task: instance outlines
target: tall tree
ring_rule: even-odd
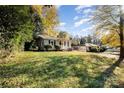
[[[124,6],[119,6],[115,5],[109,6],[105,5],[103,6],[97,6],[96,9],[96,13],[95,11],[93,20],[97,26],[96,25],[96,29],[99,33],[104,34],[106,31],[110,33],[107,34],[109,34],[113,33],[119,36],[120,46],[120,54],[119,61],[122,62],[124,58],[124,30],[123,32],[124,28],[124,22],[123,24],[124,20],[124,15],[123,11],[124,11],[122,7]],[[116,39],[118,39],[117,37]]]
[[[87,43],[92,43],[92,39],[90,35],[88,35],[87,38]]]
[[[32,8],[32,18],[34,22],[35,26],[35,31],[36,33],[34,34],[43,34],[51,36],[55,36],[56,32],[55,34],[55,28],[58,24],[59,21],[58,20],[57,10],[55,6],[51,5],[46,5],[38,6],[34,5],[30,8]]]
[[[69,39],[69,34],[67,32],[63,31],[61,31],[60,33],[59,31],[58,37],[60,38]]]
[[[43,6],[41,5],[33,5],[30,7],[31,17],[33,22],[35,26],[33,33],[33,38],[34,38],[38,37],[36,36],[43,33],[44,31],[44,27],[43,23],[42,14],[43,11],[42,10]]]
[[[43,12],[43,17],[44,21],[43,21],[46,33],[51,36],[52,35],[54,35],[55,27],[59,24],[58,17],[57,10],[55,6],[44,6],[43,9],[45,12]]]
[[[30,12],[30,7],[28,6],[0,6],[0,39],[1,37],[0,43],[1,49],[6,49],[4,50],[10,51],[14,50],[21,49],[22,45],[23,47],[24,42],[28,41],[32,39],[32,33],[33,25],[31,21]]]
[[[84,37],[81,37],[80,41],[80,45],[85,45],[86,41]]]
[[[80,45],[81,41],[80,43],[80,38],[77,34],[76,36],[72,37],[72,46],[75,46]]]

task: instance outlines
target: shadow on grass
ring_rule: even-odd
[[[115,73],[113,73],[116,68],[117,67],[118,67],[123,60],[121,59],[118,60],[114,63],[108,68],[103,71],[98,77],[95,77],[95,81],[96,80],[100,82],[97,82],[101,84],[98,86],[98,84],[95,85],[94,87],[98,87],[100,88],[105,87],[105,82]],[[124,84],[123,84],[116,86],[112,85],[111,87],[117,87],[124,86]],[[93,87],[92,85],[92,82],[91,85],[90,83],[88,87]]]
[[[53,56],[55,57],[48,57],[48,61],[42,63],[41,61],[37,62],[33,61],[30,62],[26,61],[28,62],[23,62],[7,65],[0,66],[0,80],[1,78],[0,86],[5,87],[24,87],[25,84],[21,85],[21,82],[19,85],[19,82],[15,80],[15,84],[9,84],[10,80],[8,80],[16,77],[17,77],[21,75],[26,75],[29,80],[30,83],[29,86],[34,82],[39,83],[39,86],[34,86],[37,87],[57,87],[53,84],[50,84],[49,80],[57,80],[58,83],[59,81],[59,80],[63,78],[67,78],[69,76],[75,76],[75,72],[76,74],[78,73],[76,68],[75,65],[75,64],[80,63],[84,62],[82,61],[84,60],[80,60],[77,56],[75,57],[71,56],[73,57],[57,56]],[[40,86],[41,82],[45,82],[47,83],[48,81],[48,84]],[[54,81],[53,83],[55,83]]]
[[[72,83],[72,81],[69,82],[69,86],[67,87],[104,87],[104,83],[108,77],[110,77],[112,73],[115,68],[115,65],[113,65],[100,74],[99,76],[94,78],[91,74],[90,76],[88,69],[91,69],[96,68],[96,70],[98,70],[97,67],[99,63],[97,62],[101,62],[106,59],[102,59],[97,56],[90,56],[92,60],[92,58],[98,59],[96,61],[97,64],[92,64],[93,68],[89,65],[93,63],[91,63],[85,62],[87,61],[83,59],[83,57],[85,58],[88,56],[83,56],[76,55],[78,56],[57,56],[47,57],[48,60],[44,62],[40,61],[29,61],[22,63],[11,64],[8,66],[9,65],[0,66],[0,75],[1,83],[0,85],[3,87],[27,87],[27,83],[29,87],[64,87],[60,85],[62,84],[61,83],[66,81],[64,80],[69,78],[67,77],[75,77],[79,79],[76,83]],[[12,84],[9,84],[9,79],[20,76],[21,75],[26,75],[28,79],[28,81],[23,81],[23,84],[17,81],[13,81],[16,83]],[[22,77],[21,79],[19,78],[20,80],[25,78]],[[35,85],[31,85],[35,83],[37,84]],[[75,85],[78,84],[80,85]]]

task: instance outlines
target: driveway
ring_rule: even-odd
[[[103,56],[110,58],[113,58],[118,59],[119,57],[119,52],[104,52],[102,53],[97,53],[98,55]]]

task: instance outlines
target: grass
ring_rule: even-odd
[[[104,57],[99,56],[91,53],[79,52],[23,52],[18,54],[7,62],[1,63],[0,66],[0,87],[27,87],[25,88],[31,87],[31,88],[35,87],[46,88],[50,88],[48,87],[54,88],[58,87],[65,88],[71,87],[74,88],[79,87],[77,88],[88,87],[123,87],[124,81],[123,76],[124,78],[124,75],[120,73],[124,73],[124,68],[116,68],[113,73],[110,77],[106,77],[106,75],[102,73],[106,70],[106,69],[111,67],[111,65],[116,61],[113,59],[111,59]]]

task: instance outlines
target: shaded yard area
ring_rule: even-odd
[[[97,55],[90,53],[82,52],[78,52],[72,51],[74,52],[23,52],[18,54],[8,62],[0,64],[0,87],[40,87],[47,88],[52,87],[50,88],[59,87],[63,87],[61,88],[68,87],[73,87],[73,88],[77,87],[81,88],[86,87],[124,87],[124,77],[123,72],[124,74],[124,68],[112,68],[112,66],[115,61],[115,59],[110,58]],[[112,72],[107,73],[108,68],[110,70],[111,68]]]

